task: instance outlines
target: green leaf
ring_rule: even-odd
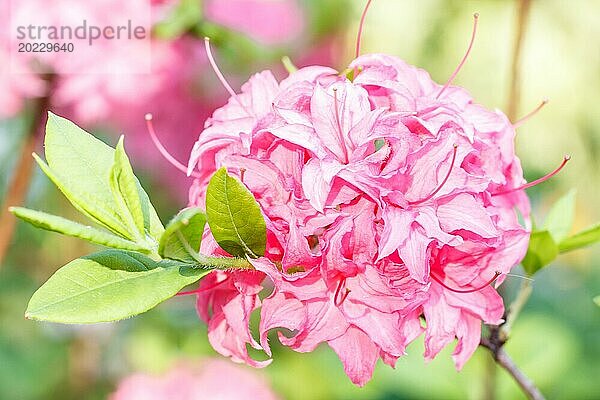
[[[206,222],[206,217],[202,210],[198,208],[188,208],[181,211],[168,223],[164,233],[160,240],[158,249],[160,257],[189,262],[199,261],[197,255],[199,251],[203,233]]]
[[[529,275],[533,275],[539,270],[552,262],[558,256],[558,247],[549,231],[544,230],[542,231],[535,231],[531,234],[527,253],[522,262],[522,264],[525,270]]]
[[[228,175],[225,168],[221,168],[212,177],[207,188],[206,199],[206,212],[208,223],[214,238],[220,246],[231,255],[243,257],[247,255],[254,258],[264,255],[266,244],[266,225],[260,207],[249,190],[238,180]]]
[[[160,219],[158,215],[147,194],[137,179],[136,180],[141,204],[144,217],[144,223],[146,232],[157,242],[158,242],[164,231],[164,228]]]
[[[150,252],[150,249],[107,232],[88,226],[57,216],[34,210],[18,207],[12,207],[8,210],[19,218],[39,228],[83,239],[98,244],[118,249],[142,252],[146,253]]]
[[[596,296],[593,300],[597,306],[598,305],[600,308],[600,295],[598,296]]]
[[[580,249],[595,243],[600,242],[600,224],[597,224],[591,227],[590,227],[563,240],[559,244],[559,250],[562,254],[573,250]]]
[[[137,184],[137,180],[134,174],[128,157],[124,149],[123,143],[124,137],[120,136],[114,155],[114,163],[111,169],[110,178],[110,185],[115,201],[121,210],[120,215],[130,226],[130,231],[137,230],[138,233],[145,237],[145,223]]]
[[[163,301],[173,296],[184,287],[195,282],[211,270],[194,268],[179,262],[168,260],[157,262],[140,254],[115,250],[108,250],[72,261],[57,271],[31,298],[26,313],[26,318],[53,322],[79,324],[105,322],[120,320],[147,311]]]
[[[68,187],[64,184],[58,176],[35,152],[33,156],[40,168],[45,174],[66,197],[76,209],[96,223],[106,228],[116,234],[127,239],[132,239],[132,235],[130,235],[126,227],[115,212],[102,206],[87,193],[80,193],[76,194]]]
[[[137,232],[131,232],[124,220],[117,212],[120,208],[116,202],[110,184],[110,178],[115,160],[115,150],[66,119],[49,113],[45,141],[45,152],[48,164],[43,161],[34,153],[34,157],[44,172],[63,193],[76,208],[95,222],[103,226],[116,234],[125,238],[134,240]],[[164,230],[162,224],[150,202],[148,196],[135,178],[140,204],[142,209],[145,229],[157,243]],[[122,154],[119,158],[124,162]]]
[[[549,231],[556,243],[558,243],[568,235],[572,227],[575,213],[576,194],[576,190],[572,189],[555,203],[546,217],[544,224],[544,229]]]
[[[116,233],[129,239],[133,238],[117,213],[118,208],[115,203],[109,184],[109,178],[114,159],[114,150],[68,120],[53,114],[49,113],[46,129],[45,144],[45,154],[48,165],[46,170],[38,160],[44,171],[74,205],[88,216]]]

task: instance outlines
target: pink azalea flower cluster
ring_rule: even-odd
[[[188,363],[181,363],[162,376],[154,376],[140,373],[129,376],[120,383],[117,389],[108,399],[112,400],[199,400],[208,399],[231,400],[248,399],[277,400],[276,396],[263,379],[249,371],[221,360],[208,360],[200,365]],[[223,379],[225,378],[235,384],[224,384]]]
[[[244,183],[259,202],[268,228],[266,256],[252,261],[255,271],[215,271],[200,282],[196,307],[201,318],[208,323],[209,341],[217,351],[233,360],[261,367],[272,360],[258,361],[249,357],[247,345],[271,355],[267,333],[278,327],[280,343],[299,352],[311,352],[321,343],[326,343],[338,354],[351,381],[362,386],[369,380],[378,359],[393,366],[411,342],[424,333],[425,359],[433,359],[445,346],[457,340],[452,359],[460,370],[480,343],[481,323],[500,324],[504,310],[503,301],[491,283],[498,283],[525,256],[529,231],[519,223],[519,214],[527,222],[530,202],[522,190],[514,190],[525,182],[514,148],[514,128],[503,113],[479,106],[463,88],[436,84],[426,72],[391,56],[376,54],[358,57],[349,65],[350,75],[320,66],[302,68],[279,83],[268,70],[254,75],[228,103],[213,113],[192,152],[188,170],[197,177],[190,191],[190,204],[203,206],[206,186],[213,171],[224,166]],[[206,254],[224,254],[207,232],[200,251]],[[253,337],[249,325],[251,313],[260,308],[259,338]],[[266,287],[272,287],[272,293],[261,301],[258,294]]]

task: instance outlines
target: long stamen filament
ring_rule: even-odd
[[[524,123],[534,116],[547,104],[549,100],[548,99],[544,99],[534,110],[524,116],[513,123],[513,126],[515,129],[519,127]]]
[[[361,42],[363,29],[365,21],[366,16],[369,8],[372,2],[372,0],[368,0],[362,14],[357,35],[355,53],[355,58],[358,58],[360,55]],[[355,70],[355,76],[356,74],[356,68]]]
[[[463,66],[467,59],[471,51],[476,35],[479,14],[475,13],[473,16],[474,19],[471,39],[466,52],[463,57],[461,61],[439,93],[437,94],[436,99],[439,99],[443,92],[448,88],[459,72]]]
[[[204,38],[205,44],[205,50],[210,64],[212,68],[217,76],[219,80],[232,97],[236,97],[237,95],[233,89],[227,81],[217,65],[212,54],[210,43],[210,39],[207,37]]]
[[[500,272],[496,271],[493,277],[487,282],[479,287],[471,289],[458,289],[452,288],[448,286],[439,278],[435,274],[431,273],[430,276],[433,280],[445,288],[453,292],[458,293],[464,293],[462,294],[477,292],[492,284],[501,274]]]
[[[210,45],[210,39],[207,37],[204,38],[205,46],[205,50],[210,64],[218,79],[228,92],[236,101],[249,115],[253,114],[242,104],[238,97],[238,96],[226,79],[223,74],[220,70],[213,56]]]
[[[561,164],[555,170],[548,174],[538,179],[520,186],[515,188],[510,189],[505,191],[497,192],[490,195],[495,196],[508,194],[517,191],[526,189],[534,186],[538,184],[542,183],[551,178],[562,170],[563,168],[571,158],[569,155],[565,155]]]
[[[438,186],[431,194],[424,198],[416,201],[409,202],[410,205],[414,205],[422,203],[429,200],[439,192],[447,182],[450,176],[454,166],[456,158],[458,145],[457,147],[456,143],[453,147],[453,153],[451,162],[447,173],[445,177],[441,183]]]
[[[145,117],[147,128],[153,143],[162,156],[172,165],[177,169],[187,175],[187,168],[167,151],[167,150],[163,145],[158,138],[154,129],[152,121],[153,117],[149,112]],[[190,176],[197,178],[200,176],[198,173],[192,173]]]

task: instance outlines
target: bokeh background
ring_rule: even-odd
[[[566,152],[574,157],[565,170],[553,180],[529,190],[536,219],[541,222],[552,203],[572,188],[577,189],[576,231],[600,220],[600,1],[532,0],[523,35],[518,100],[510,95],[512,54],[521,0],[450,1],[446,0],[374,0],[365,25],[362,51],[391,53],[429,71],[436,81],[445,82],[464,53],[471,33],[473,12],[480,12],[478,35],[468,62],[455,80],[485,106],[505,110],[514,106],[519,117],[534,109],[544,97],[551,102],[518,130],[517,147],[528,181],[555,169]],[[202,37],[210,34],[221,67],[236,89],[254,71],[272,67],[280,78],[285,75],[279,59],[288,54],[298,66],[319,63],[343,69],[351,59],[363,1],[339,0],[267,1],[184,0],[171,2],[155,1],[155,45],[172,49],[164,68],[138,80],[142,90],[129,84],[130,106],[107,88],[102,109],[89,104],[78,108],[78,100],[51,99],[50,106],[114,145],[118,133],[125,133],[135,167],[165,220],[186,205],[186,177],[162,160],[145,133],[143,113],[152,111],[164,143],[183,164],[210,110],[224,102],[227,96],[204,59]],[[94,249],[81,241],[66,238],[19,223],[0,267],[0,399],[103,399],[116,388],[117,382],[133,372],[160,374],[182,361],[216,356],[207,341],[206,327],[197,319],[192,297],[178,297],[139,317],[118,323],[92,326],[63,326],[25,321],[23,314],[29,297],[59,266]],[[516,323],[506,350],[550,399],[600,399],[600,309],[591,300],[600,293],[600,246],[563,256],[536,276],[533,295]],[[448,349],[427,365],[422,358],[422,344],[418,340],[394,369],[379,364],[371,381],[362,390],[350,384],[335,353],[324,346],[309,355],[274,346],[274,362],[266,369],[253,372],[264,377],[281,399],[476,399],[484,397],[493,365],[486,351],[480,349],[460,373],[454,370]],[[9,112],[5,97],[0,101],[0,192],[3,198],[14,181],[24,146],[42,147],[28,132],[36,111],[36,98],[19,93],[22,103]],[[24,202],[29,207],[73,217],[75,212],[38,169],[33,171]],[[502,370],[495,371],[498,398],[523,398],[518,388]],[[105,82],[73,87],[81,102],[110,86]],[[23,77],[11,75],[0,67],[3,97]],[[521,280],[510,276],[502,288],[506,300],[512,299]],[[73,77],[65,76],[57,85],[67,85]],[[249,4],[256,14],[238,9]],[[271,7],[284,7],[277,15]],[[223,375],[223,385],[233,384]]]

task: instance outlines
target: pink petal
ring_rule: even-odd
[[[427,282],[429,275],[429,262],[428,247],[432,240],[428,238],[417,229],[411,228],[409,232],[409,237],[402,246],[398,247],[398,253],[405,264],[409,272],[411,277],[419,282],[423,283]]]
[[[456,328],[456,337],[459,339],[452,355],[457,370],[461,370],[464,365],[470,358],[476,350],[480,343],[481,337],[481,321],[477,318],[467,313],[463,313],[463,317],[459,321]]]
[[[484,238],[491,238],[497,236],[498,232],[493,223],[485,208],[470,195],[465,193],[462,193],[453,197],[448,201],[440,205],[437,210],[437,215],[439,218],[441,227],[447,232],[451,232],[462,229],[473,232]]]
[[[437,239],[442,244],[447,244],[451,246],[456,246],[461,244],[463,240],[460,236],[451,235],[442,230],[434,210],[429,207],[420,207],[415,220],[424,229],[427,236],[432,239]]]
[[[264,300],[261,311],[260,334],[260,342],[265,352],[271,357],[271,350],[268,341],[267,335],[270,330],[276,328],[285,328],[295,332],[305,325],[307,317],[306,310],[300,301],[291,297],[287,297],[283,294],[274,292],[270,297]]]
[[[315,130],[324,146],[330,151],[342,162],[347,162],[351,149],[351,144],[348,135],[349,131],[363,118],[371,111],[366,91],[347,82],[343,84],[336,84],[329,87],[326,92],[320,85],[316,85],[311,101],[311,113]]]
[[[344,166],[334,161],[323,161],[313,158],[304,167],[302,173],[302,185],[304,194],[314,208],[320,212],[324,212],[325,203],[332,187],[332,181],[334,177]]]
[[[327,342],[330,346],[338,355],[344,366],[344,370],[352,382],[359,386],[363,386],[370,380],[379,355],[379,349],[369,338],[364,332],[354,326],[350,326],[346,333],[334,340]]]
[[[299,352],[312,352],[320,343],[333,340],[344,334],[350,325],[338,308],[334,306],[333,301],[329,300],[323,301],[309,302],[305,304],[307,315],[307,321],[304,328],[300,334],[291,339],[283,340],[280,334],[280,340],[285,345],[287,345]]]
[[[408,239],[411,225],[414,220],[414,215],[412,212],[406,211],[398,207],[388,206],[383,211],[382,218],[385,224],[384,229],[379,244],[379,250],[378,261],[389,255],[396,250]]]
[[[383,313],[373,309],[370,309],[363,304],[359,304],[352,301],[353,292],[350,292],[348,297],[341,307],[349,322],[362,330],[369,338],[373,342],[384,351],[395,356],[399,356],[403,354],[407,344],[400,329],[400,316],[396,313]]]

